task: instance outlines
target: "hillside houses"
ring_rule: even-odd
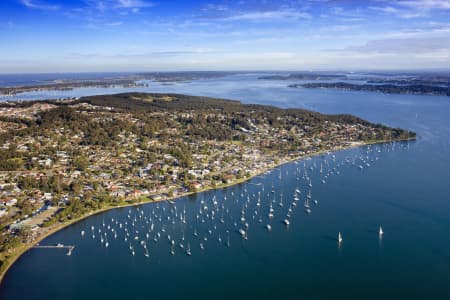
[[[272,108],[254,107],[250,109],[238,102],[209,102],[205,99],[184,108],[183,102],[173,105],[165,99],[152,108],[152,102],[141,103],[137,109],[123,106],[121,100],[103,99],[90,103],[79,100],[65,101],[63,108],[56,104],[38,103],[28,106],[15,105],[0,107],[0,117],[14,117],[25,122],[11,122],[1,121],[4,137],[0,142],[0,196],[1,221],[9,223],[48,204],[59,208],[58,220],[63,220],[65,210],[69,208],[71,216],[107,205],[140,201],[157,201],[191,192],[235,183],[265,171],[280,163],[322,151],[330,151],[360,143],[365,139],[376,139],[382,133],[393,137],[395,132],[383,127],[377,127],[358,119],[330,118],[303,112],[286,112]],[[28,128],[27,134],[14,134],[22,128]],[[302,120],[303,114],[311,121]],[[73,212],[74,207],[80,211]]]

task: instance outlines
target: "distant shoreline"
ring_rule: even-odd
[[[146,88],[149,84],[139,81],[148,80],[161,83],[166,85],[181,82],[186,82],[203,79],[216,78],[234,74],[236,72],[206,71],[186,71],[184,72],[151,72],[139,73],[119,74],[113,77],[107,76],[96,78],[88,77],[84,78],[48,79],[39,84],[25,84],[4,86],[0,86],[0,96],[15,96],[24,93],[46,91],[44,92],[55,91],[69,91],[81,88],[112,88],[116,87],[127,88]]]
[[[355,84],[343,82],[337,82],[333,83],[327,82],[320,82],[316,83],[310,83],[292,84],[287,87],[294,88],[299,88],[318,89],[316,88],[334,89],[348,91],[355,91],[378,92],[389,94],[423,95],[444,96],[450,97],[450,87],[446,87],[434,86],[419,84],[400,85],[388,84]]]
[[[168,197],[160,200],[152,200],[106,207],[95,211],[90,212],[87,214],[78,218],[59,224],[41,236],[32,242],[23,245],[16,250],[9,259],[11,259],[6,266],[0,273],[0,283],[1,285],[8,271],[21,256],[43,240],[61,230],[92,216],[108,211],[119,208],[138,206],[150,203],[164,202],[172,200],[177,200],[187,196],[213,190],[222,189],[237,185],[248,181],[266,172],[271,171],[283,165],[311,157],[317,156],[329,152],[333,153],[337,152],[370,145],[406,141],[416,140],[416,137],[411,137],[406,139],[384,140],[380,140],[365,142],[358,142],[345,147],[339,147],[331,151],[329,150],[325,150],[312,153],[283,160],[269,167],[263,168],[250,176],[240,179],[228,184],[224,184],[216,187],[211,186],[192,192],[188,192],[178,195],[172,197]]]

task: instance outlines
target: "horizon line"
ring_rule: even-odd
[[[125,71],[66,71],[30,72],[0,72],[0,75],[35,75],[58,74],[112,74],[110,73],[124,74],[159,73],[187,73],[191,72],[202,73],[212,72],[233,73],[245,73],[284,72],[300,72],[309,73],[316,72],[320,73],[329,72],[359,73],[364,72],[372,72],[376,73],[383,72],[393,73],[402,72],[450,72],[450,68],[446,67],[440,68],[406,68],[402,69],[400,68],[392,69],[388,68],[372,69],[363,69],[365,68],[357,69],[260,69],[254,70],[250,69],[234,70],[221,69],[201,70],[192,69],[174,70],[147,70]]]

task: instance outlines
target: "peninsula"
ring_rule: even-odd
[[[277,74],[273,75],[267,75],[258,77],[259,80],[319,80],[317,81],[324,80],[346,80],[348,76],[339,74],[317,73],[313,73],[307,72],[305,73],[294,73],[286,75],[281,75]]]
[[[43,81],[38,84],[15,86],[10,86],[0,87],[0,96],[8,96],[17,95],[23,93],[45,91],[66,91],[81,88],[142,88],[149,87],[145,80],[167,84],[197,80],[219,78],[225,76],[235,74],[231,72],[207,71],[184,71],[182,72],[163,72],[131,73],[127,73],[111,77],[92,78],[87,75],[89,77],[82,79],[66,78],[52,79],[54,80]]]
[[[375,92],[380,92],[390,94],[406,94],[429,95],[439,95],[450,96],[450,87],[446,86],[434,86],[426,84],[406,84],[402,85],[394,84],[356,84],[344,82],[318,82],[316,83],[311,83],[295,84],[289,85],[289,87],[296,88],[328,88],[346,90],[364,91]],[[409,81],[402,81],[406,83]]]
[[[85,97],[78,99],[0,103],[0,270],[2,275],[21,254],[49,234],[82,218],[113,207],[170,199],[212,188],[218,188],[241,182],[283,163],[313,154],[383,141],[414,139],[415,133],[368,122],[352,115],[325,115],[301,109],[287,109],[251,104],[245,105],[238,101],[172,94],[127,93],[123,94]]]
[[[15,95],[28,92],[49,91],[63,91],[72,90],[78,88],[109,88],[116,87],[127,88],[144,87],[148,86],[144,83],[139,83],[132,79],[118,78],[113,79],[103,79],[99,80],[95,79],[79,80],[57,80],[45,84],[33,85],[20,86],[8,87],[0,87],[0,95]]]

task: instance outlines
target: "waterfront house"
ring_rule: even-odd
[[[223,182],[228,184],[233,182],[235,178],[236,177],[232,174],[224,174],[222,178]]]
[[[155,194],[157,195],[153,195],[149,197],[154,201],[161,201],[163,198],[164,197],[160,194]]]
[[[196,181],[196,182],[191,183],[191,187],[196,190],[200,189],[202,186],[202,184],[201,183]]]

